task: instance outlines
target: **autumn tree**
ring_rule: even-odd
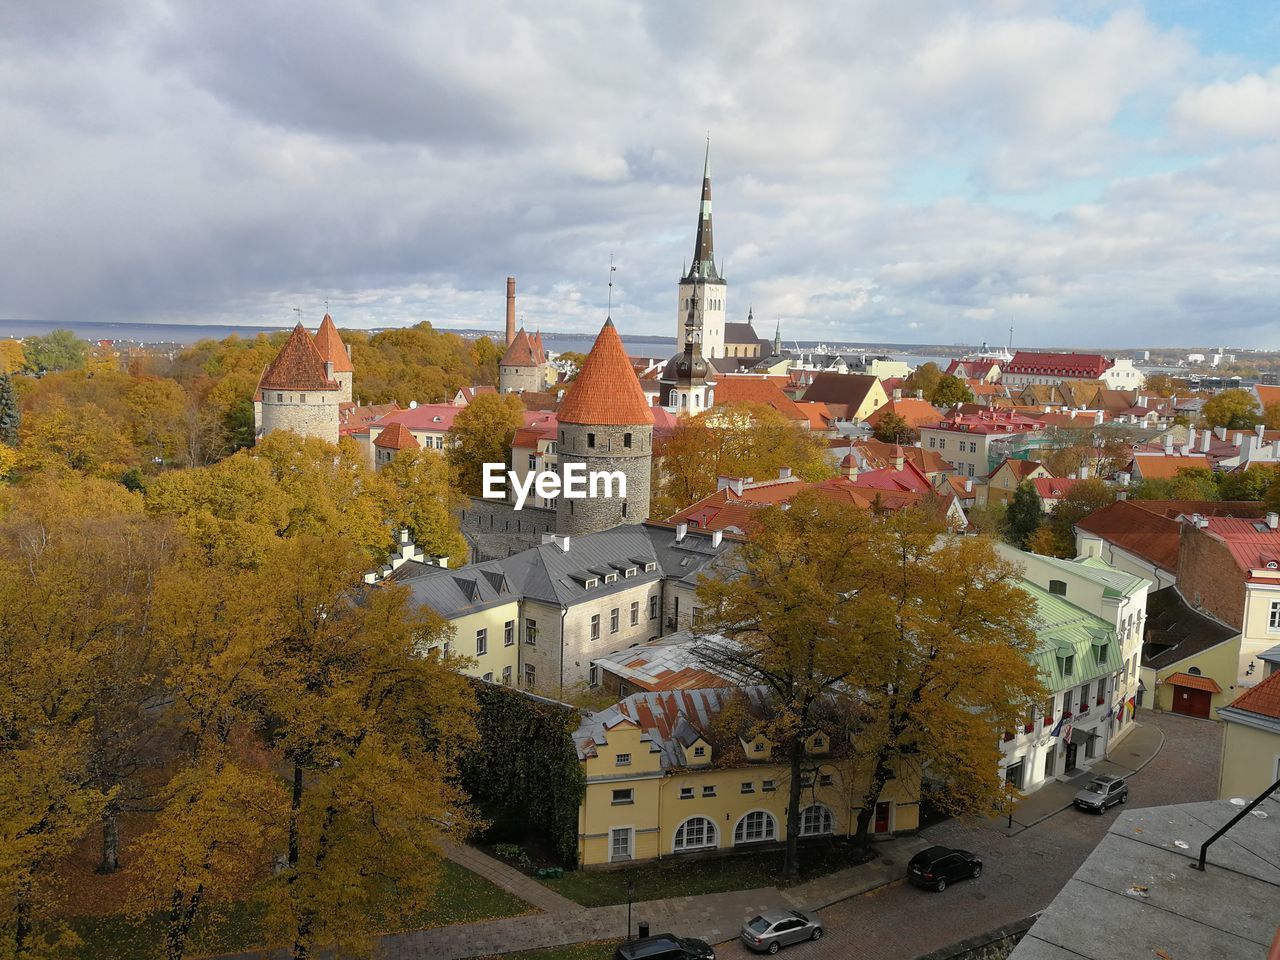
[[[1174,396],[1178,390],[1173,378],[1166,374],[1156,373],[1147,376],[1140,392],[1146,395],[1162,398],[1166,398]]]
[[[6,338],[0,340],[0,375],[9,375],[23,371],[26,365],[26,358],[22,341],[16,339]]]
[[[1273,402],[1265,406],[1262,415],[1262,422],[1267,430],[1273,430],[1280,429],[1280,402]]]
[[[1058,549],[1055,555],[1067,557],[1075,556],[1075,526],[1079,521],[1114,502],[1117,495],[1114,487],[1100,479],[1090,478],[1074,484],[1064,497],[1057,502],[1050,514],[1048,524],[1055,538]]]
[[[784,881],[798,878],[796,851],[806,741],[821,728],[824,704],[845,699],[848,724],[857,780],[858,844],[868,844],[870,820],[886,783],[900,773],[925,766],[949,786],[938,801],[953,812],[990,812],[1000,803],[999,734],[1043,694],[1029,656],[1034,644],[1032,600],[1018,588],[1016,572],[985,539],[943,537],[941,528],[923,512],[910,510],[878,516],[870,511],[850,511],[814,494],[802,494],[786,510],[772,508],[763,512],[758,533],[739,549],[731,565],[700,584],[699,595],[713,628],[726,639],[702,642],[705,658],[743,681],[766,686],[773,702],[772,715],[761,727],[790,768]]]
[[[1250,429],[1258,422],[1259,412],[1257,400],[1251,392],[1241,389],[1229,389],[1216,394],[1205,403],[1201,413],[1204,425],[1211,428],[1220,426],[1232,430]]]
[[[975,400],[972,392],[964,381],[954,375],[944,374],[939,379],[932,394],[926,396],[934,406],[943,409],[962,403],[971,403]]]
[[[465,494],[478,496],[482,493],[483,465],[488,462],[507,464],[515,432],[524,422],[525,407],[516,394],[485,393],[477,396],[458,413],[449,432],[447,458],[453,470],[457,487]]]
[[[915,432],[904,418],[900,414],[889,412],[879,417],[873,431],[873,436],[877,439],[887,443],[912,443],[916,436]]]
[[[1043,520],[1043,506],[1032,482],[1024,479],[1018,486],[1008,505],[1005,517],[1007,539],[1016,546],[1024,547],[1028,539],[1036,530]]]
[[[487,336],[481,336],[472,342],[471,353],[476,373],[474,379],[476,384],[485,384],[494,385],[498,384],[499,368],[499,362],[504,354],[506,348]]]
[[[75,370],[83,368],[89,355],[89,344],[67,329],[57,329],[47,335],[28,337],[24,344],[24,351],[28,367],[36,372]]]
[[[19,428],[21,419],[18,401],[11,377],[8,373],[0,373],[0,443],[12,447],[17,445],[19,437]]]
[[[451,567],[464,566],[469,554],[468,546],[459,529],[454,509],[460,499],[451,482],[450,468],[443,455],[432,450],[403,450],[380,470],[381,480],[393,489],[397,523],[409,529],[415,543],[428,555],[447,556]]]
[[[1212,473],[1208,469],[1183,467],[1177,470],[1175,477],[1143,479],[1129,489],[1129,498],[1141,500],[1200,500],[1215,501],[1221,499],[1220,491]]]
[[[1280,476],[1280,471],[1273,465],[1255,465],[1244,470],[1225,473],[1214,473],[1212,477],[1217,486],[1217,492],[1220,499],[1230,501],[1260,501],[1266,498],[1268,491]]]
[[[923,364],[913,370],[903,383],[904,389],[912,391],[920,391],[924,399],[932,403],[934,394],[943,376],[943,372],[936,363],[931,361]]]
[[[653,517],[667,517],[715,491],[718,476],[751,477],[760,480],[775,478],[785,466],[805,480],[815,481],[834,476],[835,470],[821,439],[792,423],[767,406],[749,404],[727,404],[679,421],[672,433],[655,452],[654,467],[656,496],[650,512]]]

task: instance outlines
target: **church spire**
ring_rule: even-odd
[[[780,332],[780,319],[776,325],[773,349],[773,356],[782,356],[782,344]]]
[[[715,266],[712,224],[711,179],[708,137],[704,162],[704,173],[693,260],[685,279],[694,280],[698,279],[713,280],[720,279]]]

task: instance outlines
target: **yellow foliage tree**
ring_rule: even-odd
[[[455,482],[459,490],[468,495],[479,496],[482,491],[483,464],[487,462],[506,464],[509,460],[511,445],[515,432],[524,422],[525,406],[515,394],[479,394],[457,415],[449,432],[448,460],[454,470]]]
[[[22,371],[25,367],[26,360],[22,342],[14,339],[5,338],[0,340],[0,374],[10,374]]]
[[[443,455],[431,450],[403,450],[381,468],[380,477],[391,486],[396,493],[396,515],[399,523],[409,529],[416,544],[429,555],[448,556],[451,568],[464,565],[469,557],[468,546],[459,529],[454,509],[462,499],[452,485],[449,466]]]

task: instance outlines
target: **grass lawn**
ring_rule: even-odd
[[[561,879],[541,879],[546,886],[585,906],[600,906],[627,902],[626,884],[629,879],[634,885],[634,901],[640,901],[774,886],[779,882],[784,858],[783,850],[766,850],[758,853],[702,858],[675,857],[622,869],[567,871]],[[810,879],[864,862],[856,858],[851,848],[824,842],[801,846],[801,880]]]
[[[616,946],[622,941],[619,940],[609,940],[510,953],[483,958],[478,960],[612,960]]]
[[[525,902],[458,865],[446,860],[436,898],[406,925],[406,929],[418,929],[522,915],[533,909]],[[141,923],[134,923],[118,915],[73,918],[69,921],[83,942],[77,954],[85,960],[141,960],[163,956],[163,920],[159,915]],[[264,946],[262,934],[262,916],[259,909],[244,904],[235,904],[220,921],[203,923],[193,937],[192,955],[238,952]]]

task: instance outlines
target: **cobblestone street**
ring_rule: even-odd
[[[828,934],[820,943],[797,946],[788,951],[795,960],[832,960],[856,957],[867,960],[912,960],[922,954],[1011,923],[1045,908],[1090,853],[1121,808],[1117,807],[1100,816],[1068,809],[1012,836],[1004,836],[1003,823],[976,820],[948,821],[927,829],[922,836],[935,843],[962,847],[978,853],[985,861],[982,878],[953,885],[941,894],[920,890],[902,881],[822,910]],[[1167,738],[1159,754],[1132,779],[1128,808],[1212,799],[1216,795],[1222,731],[1220,724],[1171,714],[1144,712],[1138,720],[1159,727]],[[728,958],[756,956],[733,941],[717,949],[718,956]]]

